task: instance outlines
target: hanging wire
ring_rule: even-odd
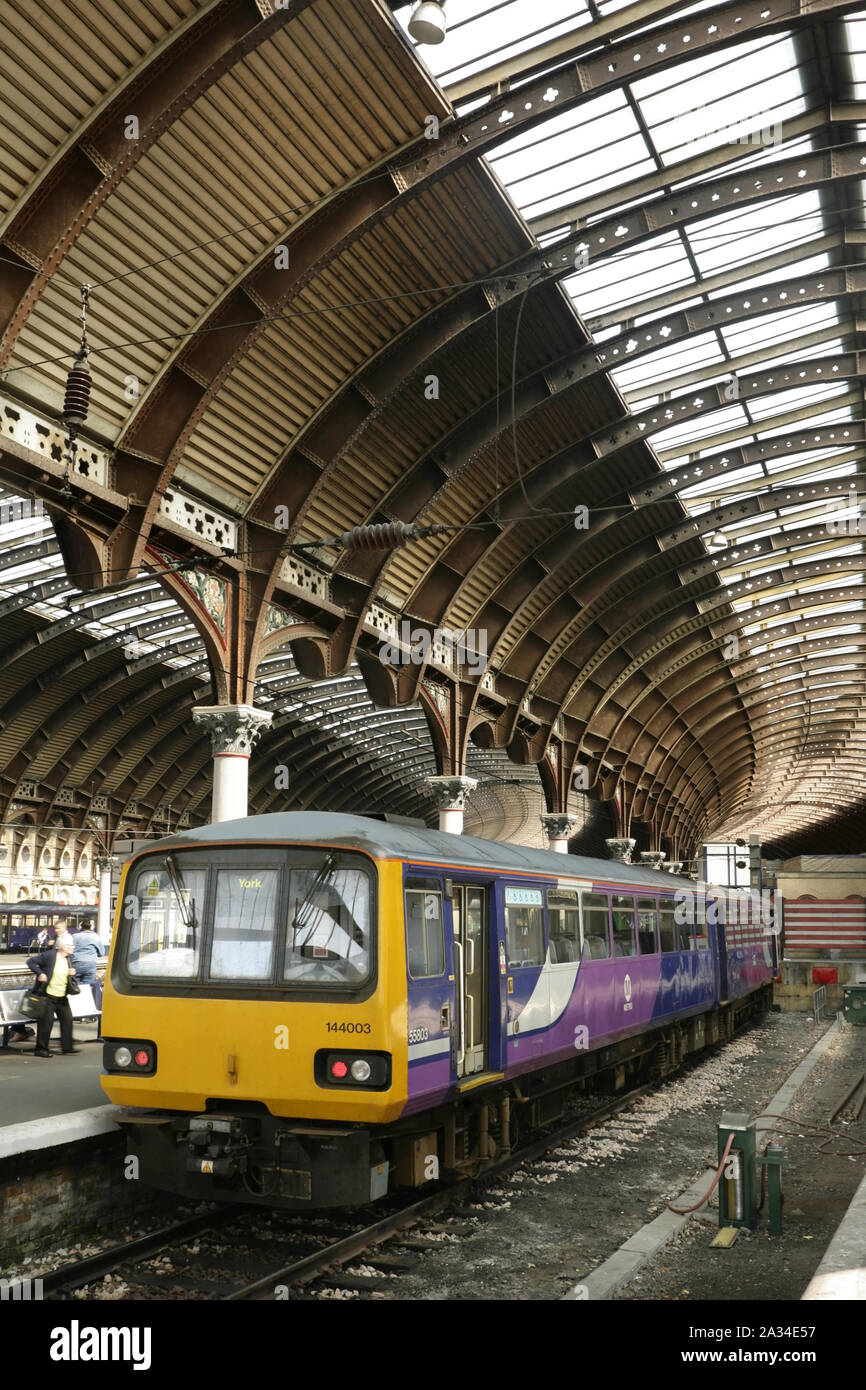
[[[493,510],[494,520],[499,524],[501,516],[500,498],[501,494],[499,466],[499,441],[501,430],[501,377],[500,354],[500,303],[497,295],[494,316],[495,348],[495,385],[496,407],[496,427],[494,445],[495,494]]]
[[[180,342],[204,337],[210,334],[235,330],[244,327],[255,328],[272,323],[286,322],[404,300],[424,295],[453,292],[498,283],[504,278],[500,271],[476,276],[463,281],[443,284],[281,314],[275,314],[238,323],[224,324],[112,343],[105,347],[92,349],[94,355],[138,347]],[[15,373],[68,360],[69,353],[61,353],[12,366],[0,368],[0,379]],[[624,249],[616,253],[615,263],[646,254],[646,247],[641,245],[631,250]],[[546,276],[545,284],[571,278],[577,271],[564,269],[560,272]],[[820,214],[804,213],[791,218],[788,226]],[[715,235],[719,242],[734,234],[719,228]],[[541,250],[554,253],[560,243],[553,243]],[[616,308],[626,315],[630,306],[626,302]],[[749,228],[749,231],[774,230],[774,226]],[[744,280],[748,275],[748,262],[741,266]],[[805,259],[808,254],[809,243],[805,240],[802,244]],[[126,274],[148,269],[150,265],[144,265]],[[96,282],[96,287],[112,282]],[[729,292],[737,293],[736,283]],[[199,249],[191,246],[188,251]]]

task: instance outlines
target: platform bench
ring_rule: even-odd
[[[15,1028],[24,1026],[35,1027],[36,1021],[25,1016],[21,1011],[20,1007],[23,996],[32,986],[21,988],[0,990],[0,1026],[2,1026],[2,1042],[0,1048],[8,1050],[10,1034]],[[90,984],[81,985],[80,994],[68,996],[72,1018],[101,1017],[101,1010],[97,1008]]]

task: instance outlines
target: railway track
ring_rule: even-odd
[[[133,1241],[63,1267],[43,1277],[43,1296],[51,1301],[87,1297],[87,1291],[110,1280],[113,1292],[101,1295],[155,1301],[180,1298],[225,1301],[257,1301],[327,1295],[328,1286],[360,1297],[369,1296],[414,1265],[422,1252],[461,1232],[459,1213],[484,1184],[530,1161],[615,1115],[655,1087],[647,1083],[558,1127],[484,1170],[480,1178],[466,1178],[421,1198],[365,1211],[317,1213],[273,1212],[237,1205],[188,1218]],[[456,1225],[436,1226],[435,1218],[447,1210],[457,1211]],[[361,1271],[352,1271],[351,1264],[364,1256]],[[316,1284],[321,1293],[308,1292]]]
[[[846,1118],[856,1122],[860,1117],[866,1104],[866,1073],[863,1073],[856,1079],[832,1113],[829,1121],[831,1125],[837,1121]]]

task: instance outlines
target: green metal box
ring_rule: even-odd
[[[843,996],[843,1012],[845,1021],[852,1024],[861,1025],[866,1025],[866,985],[845,985]]]
[[[743,1227],[754,1229],[757,1223],[758,1187],[756,1168],[756,1135],[755,1122],[746,1112],[724,1112],[719,1123],[717,1133],[718,1155],[721,1162],[730,1134],[735,1134],[719,1187],[719,1225]]]

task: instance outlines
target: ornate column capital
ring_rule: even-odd
[[[576,817],[561,813],[545,813],[540,816],[541,822],[548,837],[552,840],[568,840],[576,827],[578,822]]]
[[[604,840],[610,856],[613,860],[627,864],[631,864],[631,857],[636,841],[629,838],[611,838]]]
[[[103,871],[112,869],[119,861],[118,856],[110,853],[95,856],[93,861],[98,870]]]
[[[641,864],[649,868],[661,869],[665,862],[665,856],[664,852],[646,851],[640,852],[639,857]]]
[[[464,810],[466,797],[478,784],[477,779],[464,776],[429,776],[425,779],[427,788],[432,792],[439,810]]]
[[[269,726],[273,717],[271,712],[260,710],[248,705],[219,705],[207,707],[194,707],[192,711],[193,722],[208,729],[211,739],[213,757],[225,756],[249,757],[257,740],[265,728]]]

